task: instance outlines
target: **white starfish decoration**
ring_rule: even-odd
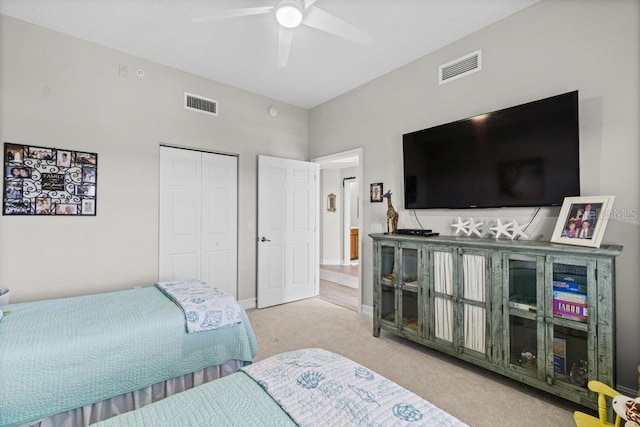
[[[496,224],[488,221],[484,221],[482,226],[480,228],[481,233],[480,237],[482,238],[495,235],[495,233],[491,228]]]
[[[495,238],[498,239],[502,235],[507,236],[505,237],[510,238],[512,237],[510,233],[509,232],[513,224],[513,222],[511,222],[503,224],[501,219],[499,218],[498,218],[495,226],[491,227],[491,230],[495,232]]]
[[[452,227],[456,229],[455,231],[455,235],[457,235],[461,232],[465,234],[466,235],[470,234],[469,233],[468,229],[469,221],[462,221],[461,217],[459,216],[458,215],[457,222],[457,223],[452,224]]]
[[[478,237],[482,237],[482,227],[484,223],[483,221],[476,222],[473,218],[470,218],[469,223],[467,234],[467,235],[471,236],[472,234],[478,236]]]
[[[515,219],[512,223],[511,231],[512,233],[512,237],[511,235],[512,240],[518,238],[518,236],[522,236],[525,239],[529,239],[528,235],[525,234],[524,229],[531,223],[527,223],[523,225],[518,225]]]

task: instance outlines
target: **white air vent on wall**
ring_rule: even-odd
[[[473,73],[477,71],[481,70],[481,49],[440,66],[439,69],[439,83],[442,84],[459,78]]]
[[[185,92],[184,95],[184,108],[187,109],[213,115],[218,117],[218,102],[212,99],[207,98],[197,95],[192,94]]]

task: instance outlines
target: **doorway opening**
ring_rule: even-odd
[[[363,187],[362,182],[362,148],[325,156],[311,161],[320,164],[320,192],[322,200],[320,207],[320,236],[319,297],[327,301],[359,313],[361,309],[361,280],[360,261],[362,234]],[[334,204],[328,206],[332,197]]]

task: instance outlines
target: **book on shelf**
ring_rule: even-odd
[[[581,284],[574,282],[569,281],[553,280],[553,288],[555,292],[555,290],[568,292],[585,293],[587,292],[587,288],[586,284]]]
[[[587,267],[583,265],[554,264],[553,271],[554,276],[562,276],[571,277],[573,281],[584,281],[586,284]]]
[[[528,311],[535,312],[537,312],[537,306],[529,304],[521,303],[513,301],[509,301],[509,307],[512,308]]]
[[[553,347],[553,359],[554,371],[562,374],[566,375],[566,340],[559,338],[554,338]]]
[[[588,314],[588,302],[586,290],[586,283],[579,283],[571,278],[568,280],[566,276],[563,280],[553,280],[553,315],[573,320],[582,321],[586,321]],[[584,276],[578,276],[578,278],[584,278]]]
[[[587,304],[581,304],[573,302],[554,299],[553,302],[553,314],[556,316],[569,319],[583,322],[587,320],[588,316],[588,308]]]
[[[579,304],[587,304],[587,296],[586,294],[567,292],[563,291],[559,291],[553,290],[553,299],[567,302],[571,302]]]

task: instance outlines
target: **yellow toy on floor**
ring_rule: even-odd
[[[623,427],[640,427],[640,398],[635,399],[622,395],[612,388],[598,381],[593,380],[588,382],[588,388],[592,391],[598,393],[598,418],[579,411],[574,411],[574,419],[577,427],[598,427],[609,426],[620,427],[623,419],[626,422]],[[607,422],[607,398],[612,399],[612,406],[616,414],[614,424]]]

